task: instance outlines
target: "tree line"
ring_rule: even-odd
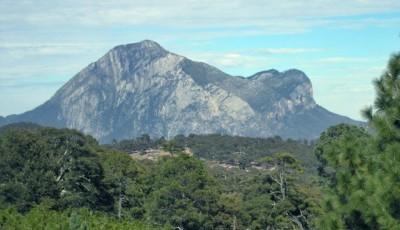
[[[63,229],[74,224],[78,226],[113,226],[118,229],[128,224],[132,226],[148,226],[152,228],[209,229],[243,229],[250,226],[255,229],[264,229],[270,225],[275,229],[288,228],[295,226],[311,227],[313,214],[316,210],[316,203],[312,200],[303,199],[309,195],[299,178],[300,164],[291,154],[283,153],[272,155],[268,160],[270,164],[275,166],[277,170],[261,172],[255,171],[249,173],[240,169],[230,173],[220,168],[215,171],[207,167],[206,163],[196,157],[183,154],[179,148],[174,149],[174,157],[165,157],[156,162],[149,161],[139,162],[132,159],[128,154],[99,145],[95,139],[73,130],[48,128],[25,124],[18,124],[3,128],[0,132],[0,197],[1,209],[0,228],[12,228],[16,223],[31,228],[42,225],[52,229]],[[232,183],[238,175],[244,172],[242,180]],[[220,172],[225,174],[222,179]]]

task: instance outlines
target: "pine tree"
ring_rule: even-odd
[[[375,173],[375,180],[380,182],[379,188],[377,186],[375,196],[379,198],[380,209],[376,211],[379,215],[378,222],[382,229],[400,229],[400,138],[400,52],[392,56],[388,64],[387,69],[379,79],[374,81],[377,96],[373,106],[364,110],[364,116],[368,119],[369,123],[376,132],[376,150],[378,154],[376,157],[377,169]]]
[[[392,56],[386,70],[381,77],[374,82],[377,95],[374,105],[363,112],[371,127],[372,137],[360,128],[344,125],[332,127],[322,134],[316,148],[316,154],[322,164],[319,171],[325,177],[326,191],[325,200],[323,204],[324,214],[319,220],[319,229],[400,229],[400,53]]]
[[[374,191],[374,186],[367,186],[374,181],[371,177],[373,171],[371,168],[373,152],[368,151],[371,138],[362,128],[342,124],[330,128],[322,134],[315,150],[316,154],[321,161],[321,167],[319,171],[326,186],[326,191],[324,194],[324,201],[323,205],[324,213],[321,218],[319,224],[321,229],[375,229],[375,215],[369,212],[374,210],[366,200]]]

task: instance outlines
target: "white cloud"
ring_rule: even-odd
[[[261,68],[265,66],[269,63],[276,61],[275,57],[269,57],[256,55],[252,55],[247,53],[235,52],[205,52],[201,53],[188,53],[187,56],[194,60],[202,61],[215,66],[224,70],[234,67],[236,68],[238,67],[246,69],[257,69]],[[235,75],[239,73],[231,73]]]
[[[82,64],[72,64],[70,63],[62,65],[61,64],[57,65],[46,65],[46,63],[41,64],[23,64],[14,66],[14,68],[0,68],[0,80],[8,79],[13,78],[11,79],[26,78],[34,78],[34,76],[47,75],[51,74],[56,76],[68,74],[72,75],[71,71],[78,71],[83,68]]]
[[[340,56],[335,56],[333,57],[329,57],[321,58],[317,60],[314,60],[314,63],[325,64],[346,63],[354,63],[367,62],[371,61],[371,58],[363,57],[358,57]]]
[[[0,43],[0,50],[4,53],[0,55],[0,56],[7,55],[8,57],[12,56],[16,58],[20,57],[24,57],[33,55],[36,56],[43,55],[47,56],[54,55],[63,55],[78,54],[90,52],[97,49],[98,50],[103,48],[107,46],[106,44],[92,43],[17,43],[12,42],[10,43]]]
[[[91,26],[129,25],[165,26],[195,28],[238,28],[243,27],[256,29],[265,33],[275,33],[299,31],[307,30],[315,26],[338,24],[343,26],[340,18],[331,19],[335,17],[392,12],[396,12],[400,7],[400,1],[396,0],[365,1],[355,0],[299,0],[295,1],[269,0],[233,0],[229,1],[215,0],[196,1],[192,0],[173,0],[169,1],[157,0],[150,0],[97,1],[93,0],[83,1],[78,0],[54,1],[41,0],[31,1],[21,1],[7,0],[2,2],[2,6],[0,10],[0,26],[7,28],[16,24],[28,26],[71,26],[76,25]],[[352,19],[351,21],[359,25],[369,23],[363,19]],[[387,19],[374,19],[384,23]]]
[[[267,49],[262,49],[258,50],[258,53],[263,54],[300,54],[314,52],[319,52],[323,51],[322,49],[312,48],[265,48]]]

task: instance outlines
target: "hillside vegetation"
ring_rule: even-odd
[[[82,226],[114,226],[118,229],[130,224],[136,226],[165,227],[169,226],[187,229],[243,229],[247,227],[254,229],[264,229],[268,226],[274,226],[278,229],[299,226],[310,228],[318,210],[317,201],[319,197],[318,191],[300,181],[303,169],[297,160],[289,153],[270,154],[265,161],[277,168],[273,170],[256,170],[246,171],[240,168],[229,171],[221,167],[213,168],[207,167],[206,162],[182,153],[174,140],[164,143],[164,147],[173,153],[173,157],[164,157],[157,161],[135,161],[128,154],[100,146],[93,138],[72,130],[64,129],[44,128],[29,124],[20,124],[3,128],[0,135],[0,198],[3,209],[0,224],[3,228],[10,227],[17,223],[34,229],[43,224],[52,229],[75,224]]]
[[[228,164],[240,166],[242,168],[248,168],[252,163],[260,162],[264,157],[271,156],[276,153],[283,152],[288,152],[299,161],[300,164],[309,171],[315,173],[317,169],[318,163],[317,159],[313,152],[314,143],[306,140],[301,140],[283,139],[278,136],[267,138],[257,138],[233,136],[217,134],[201,135],[192,134],[188,136],[179,135],[166,142],[165,138],[151,139],[148,135],[144,135],[135,139],[129,140],[124,140],[105,146],[128,153],[145,151],[147,149],[165,149],[172,152],[177,151],[183,151],[188,148],[196,157],[208,161],[215,161]]]

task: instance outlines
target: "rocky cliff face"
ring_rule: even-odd
[[[60,89],[56,93],[52,98],[32,111],[0,119],[3,124],[19,121],[29,121],[51,126],[73,128],[94,136],[104,143],[114,139],[132,138],[146,133],[155,136],[171,137],[179,134],[222,133],[234,135],[266,137],[276,135],[293,138],[315,138],[328,126],[339,123],[357,123],[347,118],[334,114],[317,105],[313,99],[311,82],[303,72],[296,70],[281,72],[274,70],[262,71],[247,78],[231,76],[207,64],[190,60],[184,57],[169,52],[153,41],[146,40],[141,42],[115,47],[97,61],[88,66],[76,75]]]

